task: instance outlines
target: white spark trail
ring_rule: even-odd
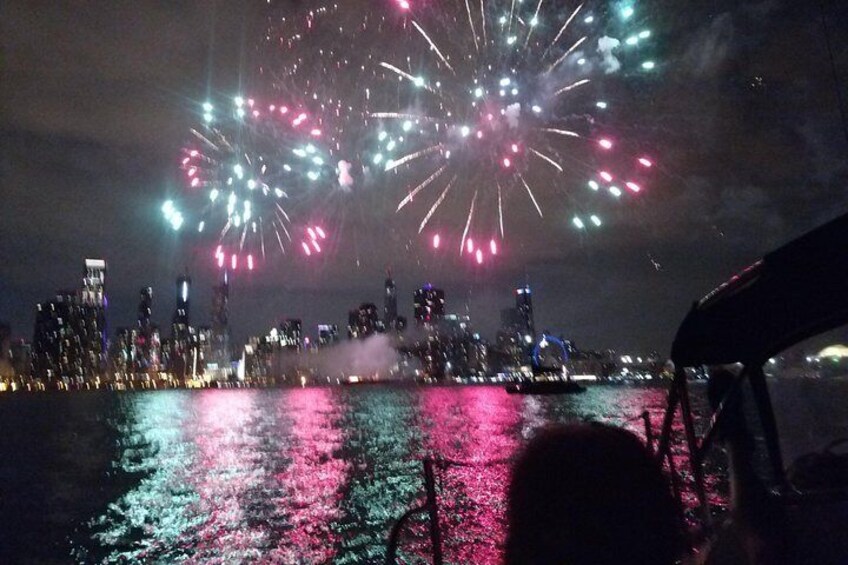
[[[509,34],[511,31],[512,22],[516,0],[512,0],[511,3],[510,9],[508,26],[507,33]]]
[[[526,49],[528,45],[534,29],[536,27],[532,23],[535,22],[538,24],[538,14],[540,10],[542,4],[544,0],[539,0],[533,17],[531,20],[530,28],[524,44],[524,49]]]
[[[465,4],[467,12],[470,27],[474,42],[476,51],[480,52],[479,51],[479,47],[478,40],[472,17],[469,0],[465,0]]]
[[[367,115],[372,118],[383,119],[403,119],[418,120],[428,122],[435,122],[439,121],[438,118],[414,114],[394,112],[374,112]]]
[[[529,147],[530,151],[537,156],[547,162],[555,168],[561,173],[563,172],[562,166],[550,157],[546,155],[531,147]]]
[[[275,226],[274,232],[278,241],[279,246],[283,254],[286,254],[286,252],[280,236],[279,231],[278,231]]]
[[[430,209],[425,217],[422,221],[419,227],[418,233],[420,234],[429,221],[432,216],[441,204],[442,203],[457,177],[456,178],[456,174],[447,185],[439,197]]]
[[[478,189],[476,189],[472,198],[466,223],[463,233],[460,246],[460,254],[462,254],[465,247],[465,243],[466,239],[470,226],[473,216],[476,201],[478,193]]]
[[[588,79],[583,79],[562,88],[555,92],[553,96],[557,96],[563,93],[571,90],[578,87],[589,83],[591,81]]]
[[[264,230],[262,226],[262,219],[260,216],[259,220],[260,228],[260,237],[261,253],[263,260],[266,258],[265,246],[264,235]]]
[[[554,47],[571,22],[582,8],[583,4],[581,3],[574,11],[561,28],[549,46],[545,51],[542,56],[544,58],[550,50],[550,49]]]
[[[409,74],[395,66],[385,62],[380,62],[380,66],[381,66],[395,73],[416,85],[416,86],[420,86],[431,92],[438,93],[425,82],[421,82],[420,79]]]
[[[404,198],[399,204],[396,210],[396,212],[400,211],[405,205],[413,201],[414,197],[422,190],[426,187],[442,174],[447,167],[447,165],[443,165],[429,177],[421,183]]]
[[[484,47],[487,46],[488,42],[487,38],[486,21],[485,9],[484,4],[484,0],[480,0],[480,5],[482,25]]]
[[[588,38],[585,36],[578,40],[561,56],[549,67],[545,74],[550,73],[569,56],[572,52],[584,42]]]
[[[501,237],[503,240],[504,236],[503,211],[502,200],[502,189],[500,183],[496,181],[496,183],[498,190],[498,202],[499,224]]]
[[[582,136],[576,132],[569,130],[564,130],[553,128],[540,128],[540,131],[551,133],[563,136],[573,137],[577,138],[581,138]]]
[[[285,219],[287,221],[291,224],[291,220],[290,218],[284,209],[277,203],[275,203],[276,207]]]
[[[452,73],[456,74],[456,72],[435,44],[417,22],[413,20],[412,23],[413,25],[425,39],[436,53],[437,55],[448,68]]]
[[[527,191],[540,217],[543,217],[542,211],[530,187],[527,183],[523,176],[519,174],[519,178]]]
[[[436,151],[441,149],[441,144],[437,144],[407,155],[396,160],[391,160],[386,163],[384,171],[390,171],[402,165]]]

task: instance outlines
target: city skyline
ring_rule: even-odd
[[[652,81],[637,91],[611,92],[632,102],[626,116],[662,157],[662,175],[634,213],[610,216],[602,230],[583,236],[575,232],[568,217],[547,217],[542,226],[527,203],[506,219],[505,230],[517,235],[499,250],[499,260],[479,267],[455,256],[430,254],[394,210],[398,202],[378,192],[356,193],[344,201],[344,227],[321,258],[307,262],[281,257],[262,272],[233,277],[231,326],[238,341],[286,316],[344,325],[344,312],[365,300],[382,306],[380,280],[391,263],[400,297],[430,279],[461,305],[468,295],[470,314],[488,336],[494,332],[511,288],[529,280],[536,294],[537,326],[572,336],[581,345],[667,352],[677,323],[695,300],[772,248],[837,215],[845,208],[844,187],[848,174],[836,99],[817,6],[762,3],[753,8],[726,0],[692,8],[661,1],[649,16],[662,31],[663,56]],[[134,322],[138,287],[151,285],[162,298],[178,273],[188,270],[195,282],[197,302],[207,308],[217,274],[207,249],[185,232],[176,235],[161,219],[160,202],[181,189],[175,149],[184,141],[190,114],[209,92],[226,97],[238,91],[245,71],[238,61],[248,46],[244,41],[263,23],[253,11],[222,4],[214,14],[201,3],[136,7],[114,5],[68,13],[48,1],[40,7],[6,6],[8,64],[4,69],[6,107],[0,128],[3,206],[0,210],[0,319],[10,322],[15,336],[29,338],[33,306],[68,284],[83,257],[103,257],[110,263],[110,322],[114,328]],[[162,327],[168,324],[172,306],[156,299],[153,318]],[[836,45],[836,68],[845,69],[846,48]],[[833,9],[833,29],[846,21],[844,11]],[[785,53],[785,37],[807,48]],[[161,29],[170,29],[168,42],[159,41]],[[411,319],[406,298],[401,312]]]

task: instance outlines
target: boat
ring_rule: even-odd
[[[678,329],[671,348],[674,376],[669,392],[656,454],[677,475],[671,455],[674,420],[682,419],[689,469],[700,509],[701,533],[709,537],[719,531],[706,492],[704,467],[714,446],[720,442],[728,455],[731,490],[730,516],[743,516],[739,531],[758,539],[758,547],[767,548],[769,539],[780,563],[848,563],[848,463],[848,421],[838,408],[831,414],[822,408],[842,403],[819,401],[831,393],[832,379],[801,379],[788,373],[781,379],[773,368],[796,355],[805,347],[832,333],[844,333],[848,320],[848,213],[766,255],[694,303]],[[707,389],[713,411],[711,423],[700,435],[696,430],[686,371],[707,369]],[[732,517],[726,527],[735,528]],[[821,386],[816,397],[810,392]]]
[[[585,392],[586,388],[570,380],[557,380],[553,381],[533,380],[507,384],[505,388],[506,392],[510,394],[523,394],[527,395],[532,394],[546,395],[551,394],[572,394]]]

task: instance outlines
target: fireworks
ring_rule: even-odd
[[[457,243],[459,252],[479,262],[498,253],[498,242],[505,237],[505,209],[534,212],[543,219],[549,206],[555,209],[549,216],[571,218],[571,225],[579,230],[601,227],[602,197],[616,202],[627,196],[614,182],[625,185],[631,198],[643,190],[646,171],[654,164],[651,158],[628,154],[628,142],[611,133],[612,104],[598,95],[613,76],[625,77],[654,70],[657,64],[641,56],[651,41],[651,31],[638,26],[640,19],[636,5],[618,3],[614,6],[579,4],[566,11],[554,0],[466,2],[400,6],[410,25],[411,39],[397,46],[405,51],[380,61],[384,91],[391,91],[384,110],[368,114],[380,122],[368,161],[385,173],[397,174],[406,184],[406,193],[397,206],[398,213],[416,200],[423,202],[423,219],[417,226],[421,234],[442,210],[465,209],[462,235]],[[474,233],[492,241],[489,246],[474,246]],[[440,235],[435,235],[432,248],[440,248]],[[521,195],[530,208],[516,200]]]
[[[200,234],[207,232],[218,239],[214,259],[220,268],[227,266],[235,271],[241,263],[251,270],[275,248],[285,255],[295,236],[291,212],[306,204],[315,193],[342,180],[342,172],[347,174],[347,163],[334,167],[320,144],[322,133],[320,126],[303,108],[280,102],[261,104],[251,98],[237,96],[219,112],[210,101],[202,105],[202,125],[191,130],[191,140],[184,149],[181,164],[187,186],[186,200]],[[170,199],[163,206],[163,214],[174,230],[179,230],[186,219]],[[316,240],[327,237],[323,229],[310,226],[307,231],[314,235],[310,251],[321,252]]]

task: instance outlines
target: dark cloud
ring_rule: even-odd
[[[310,326],[321,321],[344,323],[347,310],[364,301],[379,301],[385,267],[392,266],[398,280],[404,314],[411,316],[411,291],[426,280],[446,288],[450,310],[468,311],[484,333],[492,333],[515,285],[528,281],[534,286],[539,328],[551,328],[592,347],[667,348],[675,327],[693,299],[774,246],[846,210],[846,151],[817,3],[797,3],[717,1],[698,5],[667,0],[641,3],[656,26],[658,70],[651,78],[634,78],[618,95],[632,114],[624,117],[625,132],[658,156],[659,178],[641,200],[630,209],[610,210],[606,228],[580,239],[568,225],[570,219],[550,214],[541,223],[523,195],[510,196],[514,212],[506,219],[509,245],[498,265],[477,271],[452,255],[439,257],[422,251],[407,216],[393,214],[396,203],[379,183],[366,183],[328,202],[341,218],[327,263],[281,260],[264,272],[234,279],[232,321],[239,337],[263,331],[284,316],[299,316]],[[233,2],[75,2],[14,0],[0,3],[2,54],[0,148],[0,318],[11,319],[16,335],[30,334],[34,302],[48,298],[56,288],[77,286],[83,257],[98,256],[109,260],[110,323],[113,327],[132,323],[138,288],[151,284],[156,290],[156,317],[165,324],[173,306],[173,278],[186,267],[195,279],[194,317],[207,322],[214,276],[205,248],[188,236],[178,239],[160,223],[159,203],[177,190],[175,160],[197,102],[211,92],[229,94],[252,77],[251,53],[262,24],[262,3],[246,6]],[[836,62],[844,88],[848,80],[847,49],[835,36]],[[828,15],[832,31],[848,28],[843,6],[831,2]],[[446,201],[444,221],[460,221],[466,209]]]

